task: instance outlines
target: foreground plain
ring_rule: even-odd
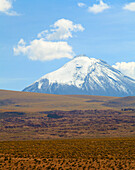
[[[78,139],[58,140],[36,141],[16,141],[0,142],[0,165],[1,169],[25,169],[23,170],[30,169],[50,169],[54,170],[61,169],[119,169],[135,169],[135,138],[113,138],[109,139]]]

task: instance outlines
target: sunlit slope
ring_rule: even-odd
[[[33,112],[40,111],[59,110],[78,110],[105,109],[109,109],[107,108],[109,107],[101,105],[108,101],[113,100],[118,98],[112,97],[93,96],[83,95],[62,95],[44,94],[38,93],[22,92],[12,91],[0,90],[0,107],[1,109],[5,109],[21,111],[29,111]]]
[[[124,107],[130,107],[135,108],[135,98],[134,96],[130,97],[125,97],[121,98],[115,97],[95,96],[85,95],[62,95],[44,94],[38,93],[22,92],[12,91],[0,90],[0,109],[5,109],[21,111],[29,111],[33,112],[40,111],[59,110],[83,110],[102,109],[118,109],[118,110]]]

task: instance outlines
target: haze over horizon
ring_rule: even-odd
[[[58,0],[56,4],[56,0],[44,1],[25,1],[27,0],[19,1],[1,0],[0,3],[0,48],[0,89],[11,90],[21,90],[44,75],[58,69],[77,55],[84,54],[91,58],[102,59],[126,75],[135,78],[135,10],[135,1],[123,0],[118,1],[114,0],[94,0],[90,1],[84,0],[68,0],[66,1]]]

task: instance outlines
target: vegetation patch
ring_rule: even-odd
[[[48,114],[47,117],[50,118],[58,119],[64,117],[59,115],[55,113],[53,114]]]
[[[0,118],[6,118],[13,117],[24,116],[26,114],[23,112],[0,112]]]
[[[14,104],[16,103],[14,102],[13,101],[9,99],[4,99],[6,100],[0,100],[0,106],[4,106]]]
[[[65,170],[66,169],[124,169],[135,169],[135,138],[113,138],[109,139],[79,139],[57,140],[35,141],[20,141],[4,142],[0,142],[0,165],[2,169],[57,169],[55,170],[61,169]]]

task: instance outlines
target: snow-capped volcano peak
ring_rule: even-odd
[[[41,81],[43,79],[47,78],[49,80],[49,84],[55,83],[62,84],[73,85],[79,87],[77,88],[81,88],[84,82],[84,80],[87,75],[90,71],[91,70],[92,72],[92,68],[94,68],[100,61],[99,59],[89,58],[86,56],[77,56],[69,62],[59,69],[55,71],[44,76],[39,80],[37,81]]]
[[[125,76],[119,71],[115,69],[102,60],[93,58],[90,58],[84,55],[79,55],[74,58],[59,69],[42,77],[24,90],[24,91],[41,92],[47,93],[62,94],[86,94],[107,95],[120,95],[118,96],[124,95],[135,94],[135,81]]]

